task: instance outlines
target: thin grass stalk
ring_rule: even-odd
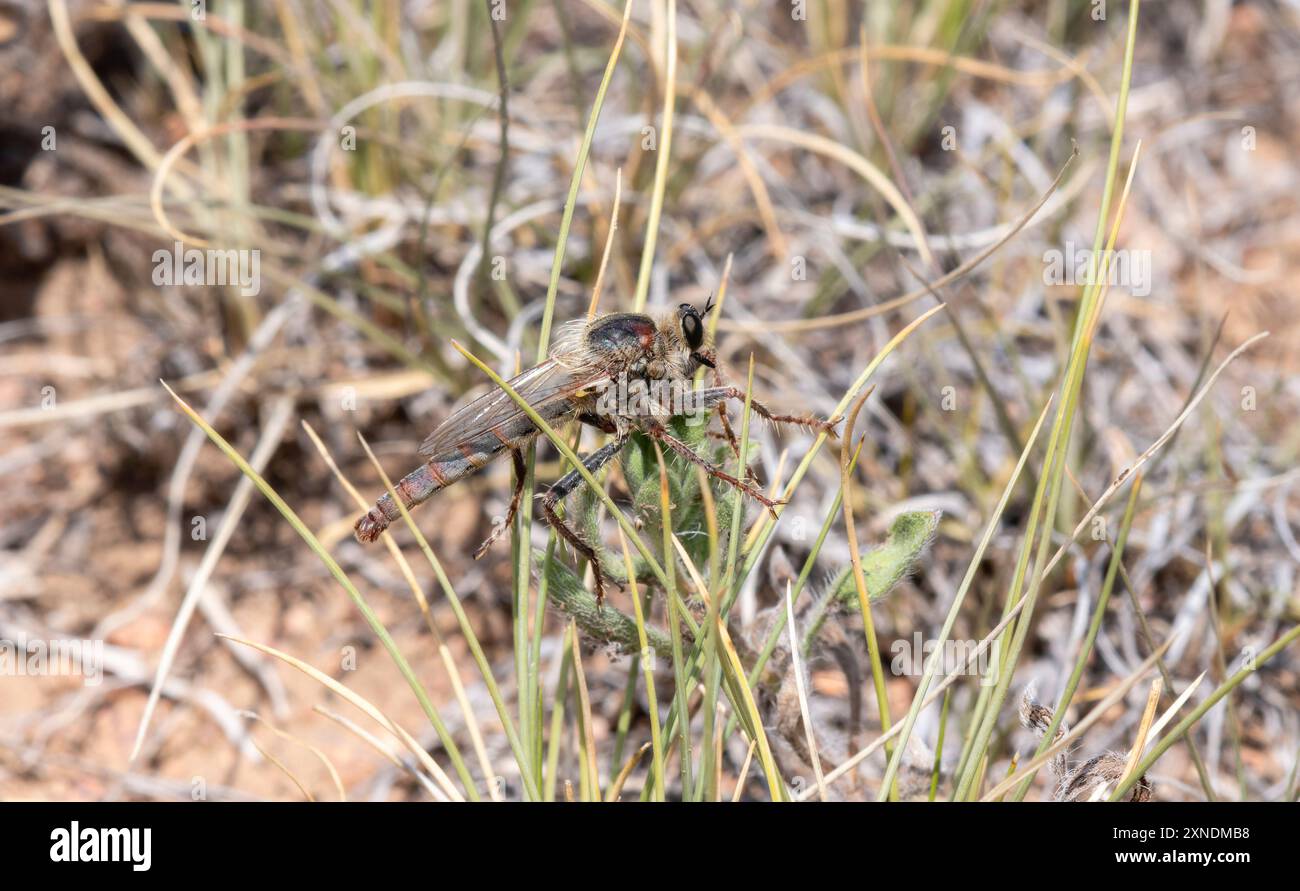
[[[347,795],[340,775],[333,762],[326,753],[317,746],[292,733],[282,729],[255,712],[245,710],[240,712],[251,720],[263,725],[277,737],[307,750],[324,765],[341,802],[347,802]],[[250,732],[249,736],[250,740],[260,753],[269,758],[269,754],[258,744]],[[308,798],[314,800],[303,785],[295,779],[294,781]],[[288,770],[276,762],[288,775]]]
[[[622,21],[593,103],[575,165],[562,215],[544,306],[535,362],[540,363],[547,357],[559,283],[569,234],[597,123],[628,32],[633,0],[626,0]],[[527,627],[529,580],[531,576],[531,546],[527,530],[531,529],[536,456],[534,447],[527,448],[524,490],[517,513],[514,534],[513,602],[517,653],[522,638],[523,650],[529,651]],[[520,715],[522,724],[531,703],[541,703],[540,679],[526,667],[520,675]],[[527,734],[539,759],[542,746],[540,720],[534,731]],[[539,613],[545,611],[540,587],[536,607]]]
[[[827,789],[818,751],[808,704],[808,695],[805,685],[803,669],[799,656],[799,645],[794,610],[793,585],[787,580],[785,603],[790,642],[792,669],[794,673],[802,721],[804,726],[806,743],[818,793],[822,801],[827,800]]]
[[[378,472],[388,494],[399,509],[404,521],[415,537],[418,545],[433,570],[456,617],[496,709],[519,769],[526,791],[534,801],[541,794],[532,769],[532,763],[526,756],[519,737],[485,654],[460,600],[443,567],[393,486],[391,481],[364,438],[359,436],[362,446]]]
[[[812,550],[806,561],[795,584],[794,595],[797,600],[802,589],[815,566],[817,558],[834,521],[839,515],[842,492],[837,492]],[[751,689],[755,688],[762,671],[779,641],[780,637],[786,626],[785,614],[778,614],[765,644],[748,676],[748,682]],[[734,731],[738,716],[733,712],[729,718],[725,734],[729,737]],[[811,631],[804,636],[803,648],[805,652],[809,649],[812,635]],[[862,441],[855,452],[851,469],[855,466],[862,447]]]
[[[851,439],[857,418],[873,388],[866,389],[852,407],[846,420],[840,448],[840,478],[842,494],[842,510],[852,566],[852,573],[860,609],[882,734],[889,731],[891,723],[888,700],[877,637],[858,544],[852,506],[852,477],[849,471]],[[897,800],[897,789],[887,782],[882,785],[882,798],[887,795],[891,800]],[[886,744],[886,755],[892,755],[891,746]]]
[[[739,694],[740,704],[745,708],[753,728],[751,739],[756,742],[761,764],[768,784],[770,797],[773,802],[789,800],[784,785],[771,750],[754,697],[748,686],[743,683],[743,667],[723,620],[720,615],[716,620],[715,627],[731,675],[741,680]]]
[[[560,663],[552,707],[550,731],[548,739],[544,776],[543,801],[554,802],[557,780],[559,750],[562,742],[568,684],[568,675],[571,668],[571,659],[570,639],[573,632],[572,628],[566,625],[561,648]]]
[[[722,664],[729,683],[734,684],[735,692],[731,695],[738,708],[743,708],[748,719],[747,731],[756,743],[773,802],[788,800],[784,783],[777,769],[752,692],[744,681],[743,667],[723,620],[719,614],[712,630],[716,633],[725,659]],[[711,597],[696,567],[680,541],[674,537],[673,542],[700,596],[708,601],[710,607],[717,597]]]
[[[641,656],[641,669],[645,683],[651,733],[652,755],[652,778],[654,800],[662,802],[665,798],[663,785],[664,769],[664,753],[654,681],[652,661],[655,657],[649,646],[646,631],[644,611],[626,538],[619,528],[618,533],[633,602]]]
[[[889,759],[882,781],[881,794],[885,792],[896,777],[907,742],[921,710],[921,706],[942,660],[944,648],[990,542],[1000,524],[1002,516],[1041,431],[1052,401],[1049,397],[1009,478],[1001,496],[990,517],[985,530],[950,607],[904,721],[897,745]]]
[[[1062,398],[1054,421],[1045,474],[1040,479],[1029,530],[1023,545],[1015,580],[1006,600],[1011,601],[1023,582],[1026,559],[1033,542],[1035,528],[1040,518],[1037,508],[1041,504],[1046,486],[1046,510],[1041,515],[1043,531],[1038,543],[1026,606],[1017,622],[1009,642],[1004,638],[1001,650],[1006,662],[999,665],[998,683],[988,697],[989,706],[973,739],[975,753],[982,753],[988,745],[1031,623],[1038,593],[1046,573],[1046,559],[1060,498],[1070,437],[1092,337],[1098,322],[1105,289],[1097,285],[1108,265],[1109,253],[1115,242],[1136,167],[1137,156],[1135,152],[1111,231],[1100,272],[1085,289],[1078,318],[1075,342],[1070,354],[1068,367],[1062,381]],[[974,779],[969,765],[982,759],[975,759],[967,763],[967,773],[958,784],[954,796],[961,801],[970,791]],[[1130,75],[1135,28],[1130,30],[1130,41],[1126,49],[1126,73]],[[1118,113],[1122,116],[1126,107],[1121,103]]]
[[[1104,618],[1130,531],[1143,479],[1140,471],[1134,480],[1104,581],[1088,628],[1070,675],[1057,703],[1051,720],[1035,752],[1035,756],[1040,755],[1051,745],[1078,688]],[[1028,791],[1034,776],[1031,772],[1016,790],[1012,800],[1021,801]]]
[[[166,384],[162,383],[182,410],[263,494],[289,523],[344,589],[409,685],[451,759],[468,797],[478,801],[478,792],[459,750],[424,688],[384,625],[339,565],[296,513],[279,495],[244,459],[228,442]]]
[[[578,747],[580,758],[583,794],[586,801],[599,801],[601,797],[599,779],[599,770],[596,758],[596,747],[592,725],[591,704],[582,663],[575,620],[570,619],[570,628],[572,632],[569,636],[577,697],[577,707],[576,711]]]
[[[626,761],[613,780],[606,794],[605,801],[611,803],[620,800],[622,789],[630,775],[646,752],[651,749],[651,744],[648,742],[641,745]]]
[[[545,571],[539,574],[536,597],[533,607],[533,632],[528,654],[526,685],[531,702],[532,725],[536,731],[531,737],[537,769],[540,774],[544,745],[541,732],[544,724],[544,708],[540,677],[541,649],[544,632],[549,590],[549,576]],[[525,582],[519,582],[520,577],[527,579],[518,560],[523,534],[514,538],[512,554],[515,591]],[[542,566],[546,566],[553,559],[558,543],[558,535],[552,528],[549,533]],[[581,436],[581,429],[574,431],[573,449],[577,449]]]
[[[839,517],[843,493],[842,488],[837,490],[822,526],[812,548],[801,569],[800,573],[795,582],[793,596],[797,602],[816,563],[834,521]],[[755,687],[762,672],[780,640],[781,635],[785,629],[786,618],[784,613],[778,613],[774,619],[772,628],[748,676],[748,681],[751,688]],[[850,474],[854,470],[866,438],[861,438],[850,463]],[[734,731],[734,715],[728,725],[727,735]],[[808,649],[810,641],[805,637],[803,645],[804,651]]]
[[[675,686],[674,697],[680,714],[687,714],[687,699],[689,692],[681,630],[681,623],[678,601],[675,564],[672,560],[672,530],[669,485],[664,456],[657,441],[654,445],[658,465],[660,484],[660,522],[664,560],[667,570],[665,591],[667,603],[667,615],[672,646],[672,657]],[[683,800],[687,799],[691,792],[691,754],[689,728],[689,720],[679,721],[680,744],[679,749],[679,765]]]
[[[546,358],[553,321],[554,309],[567,241],[582,179],[603,104],[627,34],[634,0],[627,0],[618,35],[608,61],[590,113],[571,180],[561,220],[542,318],[537,355],[538,364]]]
[[[1141,719],[1139,726],[1121,781],[1129,777],[1145,749],[1163,689],[1163,680],[1158,677],[1153,680],[1148,696],[1148,700]]]
[[[708,673],[703,721],[706,739],[711,739],[716,715],[717,685],[719,664],[716,638],[710,632],[720,614],[723,591],[728,590],[736,568],[744,514],[744,493],[737,489],[732,494],[731,526],[727,544],[727,560],[723,578],[710,600],[709,613],[704,625],[706,637],[703,643],[703,656],[705,669]],[[735,478],[741,480],[747,479],[749,441],[754,367],[754,356],[751,351],[748,361],[745,394],[736,459]],[[712,774],[711,753],[706,753],[704,763],[707,776]],[[711,580],[716,581],[716,576],[710,576]]]
[[[1213,650],[1213,663],[1220,678],[1227,678],[1227,661],[1224,651],[1222,601],[1219,592],[1221,584],[1226,584],[1227,578],[1216,582],[1213,569],[1214,560],[1212,550],[1214,546],[1211,539],[1212,534],[1207,532],[1204,553],[1208,586],[1207,595],[1207,613],[1215,644]],[[1232,696],[1226,697],[1224,708],[1227,719],[1227,727],[1233,751],[1239,790],[1239,797],[1243,800],[1247,799],[1248,791],[1244,762],[1242,757],[1241,728],[1233,707]],[[1221,542],[1220,551],[1226,553],[1228,549],[1226,540]],[[1212,522],[1207,515],[1207,527]],[[1226,573],[1226,557],[1224,563]]]
[[[633,302],[633,311],[641,312],[646,306],[668,173],[676,96],[677,48],[677,15],[676,0],[667,0],[667,35],[665,45],[666,59],[662,87],[664,99],[660,136],[657,146],[655,172],[644,243]],[[626,0],[630,10],[631,0]]]
[[[945,693],[940,714],[938,734],[932,770],[930,787],[928,795],[928,801],[933,802],[935,799],[941,774],[942,759],[951,697],[951,687]]]
[[[636,703],[636,691],[640,667],[642,648],[638,646],[638,651],[630,656],[627,674],[614,728],[614,740],[609,759],[610,776],[616,775],[623,761],[628,735],[631,729],[632,713]]]

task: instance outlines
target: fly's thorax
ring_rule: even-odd
[[[626,369],[606,379],[593,388],[595,401],[589,411],[598,416],[627,421],[636,424],[649,418],[662,422],[673,417],[699,418],[701,423],[706,419],[708,408],[701,397],[702,391],[696,390],[692,379],[679,373],[680,368],[674,364],[669,373],[659,377],[652,377]]]
[[[690,348],[683,337],[682,320],[677,313],[666,313],[656,316],[638,313],[611,313],[595,319],[587,325],[582,337],[583,350],[591,360],[604,364],[613,369],[626,370],[633,375],[655,380],[688,375]]]
[[[659,335],[658,325],[650,316],[638,313],[612,313],[593,320],[587,327],[583,338],[585,347],[593,355],[611,363],[621,360],[625,363],[630,363],[640,357],[651,354],[655,351]]]

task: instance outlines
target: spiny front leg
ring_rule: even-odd
[[[776,518],[775,507],[785,502],[771,500],[757,487],[745,481],[740,480],[713,464],[693,450],[688,444],[673,436],[659,423],[653,422],[647,426],[646,431],[651,437],[665,444],[676,453],[695,465],[703,469],[707,474],[732,486],[762,504]]]
[[[725,399],[716,401],[716,409],[722,430],[722,437],[728,444],[734,457],[739,460],[741,456],[739,444],[729,420]],[[726,386],[720,371],[714,365],[712,375],[716,388],[722,388]],[[745,466],[746,480],[757,484],[757,479],[751,467]]]
[[[475,552],[474,559],[480,559],[500,536],[507,529],[512,525],[522,498],[525,483],[526,467],[522,452],[516,449],[512,449],[511,453],[513,465],[514,485],[511,499],[504,522],[494,528],[490,535],[484,541]]]
[[[770,422],[795,426],[812,431],[823,432],[832,437],[837,435],[834,428],[841,419],[837,417],[829,420],[808,416],[799,416],[774,413],[762,403],[751,398],[749,404],[756,413]],[[743,404],[746,399],[746,393],[737,387],[727,386],[719,386],[703,390],[700,395],[706,407],[718,405],[729,399],[733,399]]]

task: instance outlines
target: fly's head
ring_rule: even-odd
[[[715,308],[711,295],[701,313],[694,305],[687,303],[680,304],[675,319],[680,331],[680,345],[687,354],[685,369],[685,377],[691,377],[700,366],[714,368],[712,344],[705,323],[704,317]]]
[[[712,346],[704,318],[714,307],[711,298],[702,312],[690,303],[679,304],[677,310],[659,318],[655,349],[632,372],[644,372],[642,376],[653,380],[664,379],[689,381],[700,367],[714,367]]]

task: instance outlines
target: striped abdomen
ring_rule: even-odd
[[[432,456],[426,463],[403,478],[393,487],[408,509],[425,502],[436,493],[482,468],[509,450],[522,448],[537,429],[526,415],[520,414],[493,427],[488,431]],[[401,517],[400,509],[390,495],[385,494],[368,513],[355,524],[355,535],[360,542],[371,542],[378,538],[390,525]],[[543,414],[560,414],[564,412],[543,412]]]

